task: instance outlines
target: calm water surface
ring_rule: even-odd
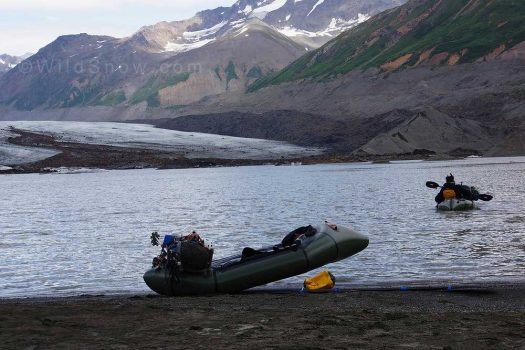
[[[194,229],[214,243],[217,258],[237,253],[245,246],[259,247],[279,242],[286,233],[297,227],[327,220],[354,228],[370,237],[370,247],[359,255],[329,266],[340,282],[355,285],[409,281],[481,282],[488,281],[525,281],[525,158],[498,158],[439,162],[401,162],[390,164],[356,164],[279,167],[272,166],[158,171],[154,170],[119,171],[58,175],[13,175],[0,177],[0,297],[54,296],[96,293],[143,292],[149,290],[141,278],[158,249],[148,243],[151,231],[182,234]],[[442,181],[448,172],[453,172],[457,180],[462,180],[496,196],[493,202],[482,202],[478,210],[462,213],[443,213],[435,211],[433,199],[436,192],[423,186],[427,180]],[[280,283],[300,286],[304,275]]]

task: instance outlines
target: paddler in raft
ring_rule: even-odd
[[[447,200],[455,198],[460,199],[464,199],[468,200],[475,201],[479,200],[479,192],[475,189],[468,186],[458,185],[455,183],[455,179],[453,175],[449,174],[446,178],[446,182],[441,188],[440,192],[438,194],[435,198],[436,203],[441,203]]]

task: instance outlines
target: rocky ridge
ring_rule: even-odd
[[[380,11],[401,4],[404,0],[347,1],[341,0],[313,0],[240,0],[231,6],[203,11],[184,21],[164,22],[142,28],[129,38],[116,38],[83,34],[62,36],[25,61],[19,67],[0,78],[0,104],[15,110],[32,110],[55,109],[89,106],[125,106],[133,110],[138,104],[153,108],[160,107],[179,108],[217,94],[229,94],[233,91],[242,92],[257,79],[283,68],[309,50],[316,48],[345,30],[362,22]],[[218,60],[213,57],[220,51]]]

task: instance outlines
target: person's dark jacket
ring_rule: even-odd
[[[457,185],[454,183],[445,183],[442,188],[438,195],[435,198],[435,202],[440,203],[445,200],[443,194],[444,190],[450,189],[454,190],[456,194],[456,198],[463,199],[472,200],[474,201],[479,200],[479,192],[473,188],[463,185]]]

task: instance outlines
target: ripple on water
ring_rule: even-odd
[[[507,218],[506,217],[504,221],[507,223],[514,224],[521,224],[525,223],[525,216],[512,216],[514,217]]]
[[[0,193],[10,200],[0,202],[0,248],[2,255],[0,266],[0,297],[14,296],[61,295],[93,293],[139,292],[148,290],[141,278],[158,249],[149,245],[150,232],[182,234],[194,229],[214,243],[217,258],[237,253],[243,248],[265,246],[279,242],[286,233],[299,226],[319,223],[328,220],[353,227],[369,236],[371,241],[369,248],[361,254],[328,267],[340,282],[356,284],[387,283],[397,281],[476,281],[524,278],[525,246],[522,242],[525,218],[514,203],[525,203],[525,192],[520,188],[525,170],[524,161],[479,159],[466,161],[403,163],[384,165],[362,164],[321,165],[296,167],[253,167],[151,171],[120,171],[59,175],[25,175],[4,177],[0,183]],[[423,187],[427,180],[439,181],[448,172],[453,172],[457,179],[477,185],[482,191],[498,194],[494,201],[480,203],[479,210],[461,213],[442,213],[435,210],[433,200],[436,192]],[[281,283],[300,285],[305,276],[298,276]]]

